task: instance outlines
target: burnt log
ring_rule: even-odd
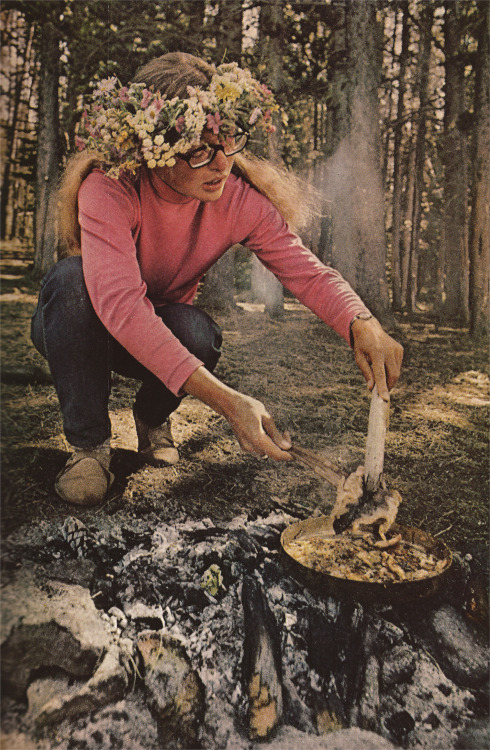
[[[283,699],[281,642],[277,623],[269,607],[263,588],[256,579],[246,577],[243,582],[242,591],[242,601],[244,612],[244,627],[245,633],[242,674],[245,695],[248,699],[248,717],[249,735],[251,739],[264,740],[270,737],[281,721],[283,713]]]

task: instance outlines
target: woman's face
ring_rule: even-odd
[[[234,162],[234,156],[226,156],[222,151],[218,151],[214,159],[207,165],[193,170],[186,161],[177,158],[174,167],[167,167],[155,168],[154,171],[160,179],[178,193],[185,196],[195,198],[201,201],[212,202],[220,198]],[[209,132],[204,132],[201,139],[203,142],[217,145],[219,141],[218,137]]]

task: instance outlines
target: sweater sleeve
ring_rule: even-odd
[[[242,195],[243,206],[238,211],[239,220],[236,229],[243,239],[239,241],[256,253],[260,260],[295,297],[340,335],[350,344],[350,325],[356,314],[370,312],[360,298],[337,270],[325,265],[309,250],[305,247],[300,239],[290,228],[269,200],[251,188],[247,188]]]
[[[176,395],[182,395],[181,388],[189,376],[203,363],[188,351],[155,313],[154,308],[147,296],[147,287],[141,275],[135,241],[140,225],[140,211],[137,193],[129,181],[113,180],[99,172],[92,172],[83,183],[79,192],[79,220],[81,228],[81,236],[83,271],[87,289],[96,313],[107,330],[131,355],[156,376]]]

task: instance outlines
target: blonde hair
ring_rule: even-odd
[[[268,198],[279,211],[285,220],[297,229],[305,225],[311,215],[311,192],[308,185],[287,169],[275,166],[267,160],[256,157],[249,153],[241,152],[235,158],[233,173],[241,177],[262,194]],[[187,94],[187,86],[206,86],[215,72],[214,66],[199,58],[186,53],[177,52],[164,55],[151,61],[138,70],[132,82],[143,83],[170,98],[176,96],[184,98]],[[59,257],[81,254],[80,229],[78,221],[78,192],[83,181],[93,169],[107,167],[98,152],[86,150],[75,155],[68,160],[59,190],[59,224],[60,242]]]

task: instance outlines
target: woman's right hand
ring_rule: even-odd
[[[291,447],[291,442],[287,433],[282,434],[276,426],[272,417],[261,402],[226,386],[204,368],[200,367],[188,378],[183,387],[184,391],[205,403],[227,419],[239,443],[242,450],[253,453],[261,457],[270,457],[276,460],[291,460],[292,456],[287,452]]]
[[[261,457],[270,457],[276,460],[290,460],[292,456],[287,452],[291,447],[291,442],[287,433],[282,434],[276,426],[272,417],[261,402],[253,398],[236,392],[236,397],[230,408],[224,413],[239,443],[242,450],[256,454]]]

